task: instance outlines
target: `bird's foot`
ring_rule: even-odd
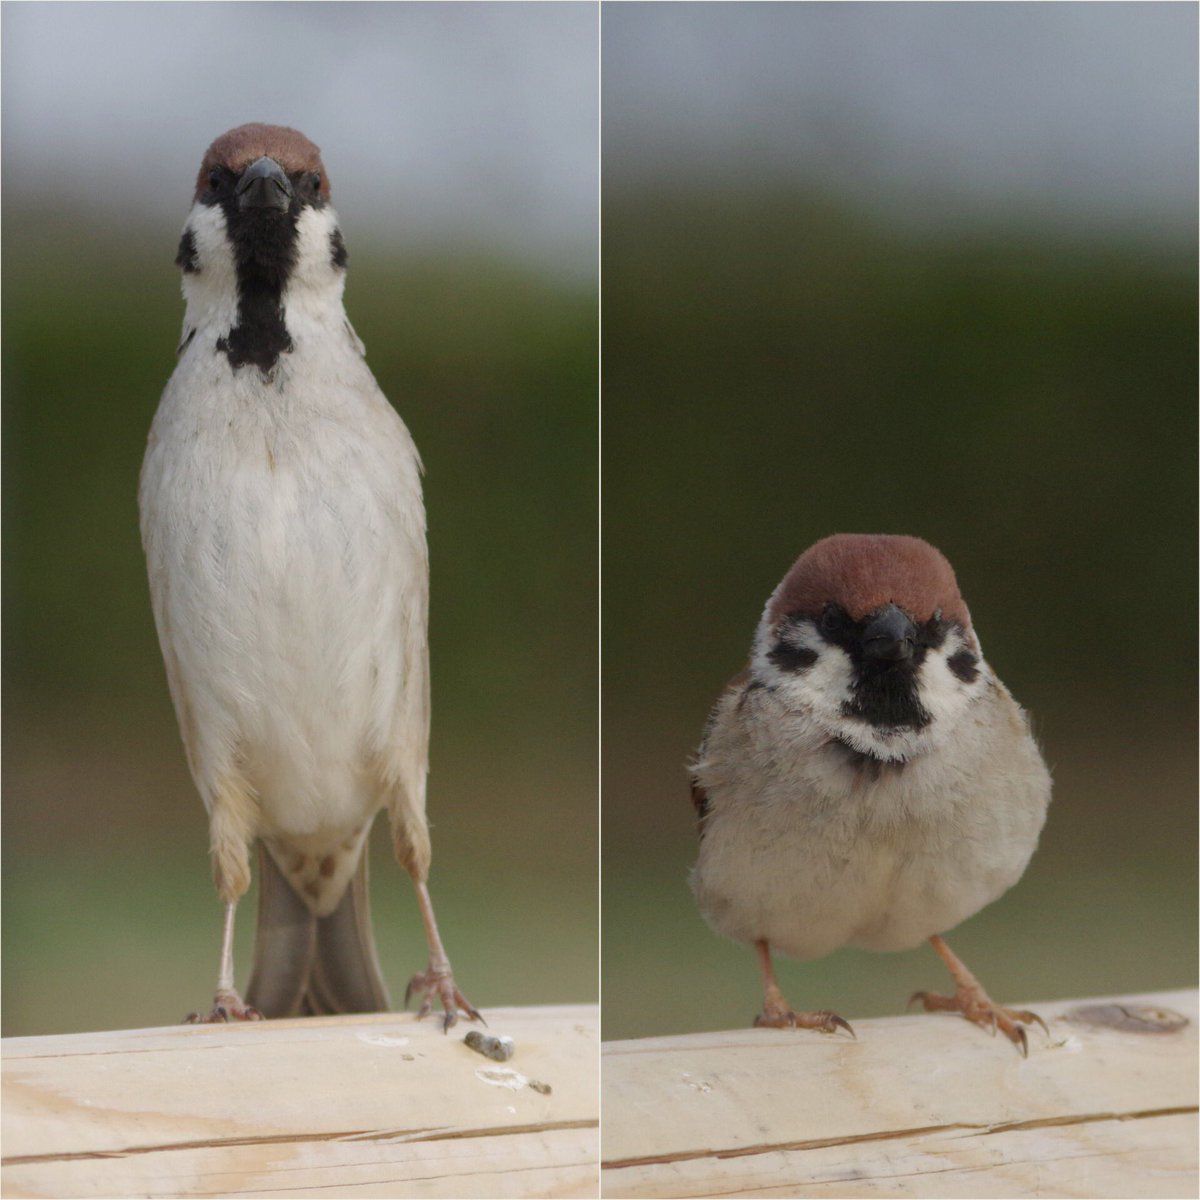
[[[775,987],[767,990],[762,1011],[755,1017],[754,1026],[769,1028],[798,1028],[815,1029],[828,1034],[835,1034],[839,1028],[846,1030],[856,1041],[856,1036],[850,1024],[838,1015],[828,1010],[809,1012],[797,1012],[791,1009],[781,992]]]
[[[950,997],[922,991],[914,993],[909,1000],[909,1005],[920,999],[926,1011],[957,1011],[969,1020],[991,1031],[994,1037],[997,1028],[1016,1045],[1024,1057],[1028,1057],[1028,1041],[1024,1025],[1038,1024],[1048,1033],[1045,1023],[1040,1017],[1030,1011],[1008,1009],[996,1004],[979,985],[958,987],[954,996]]]
[[[443,1031],[447,1031],[457,1022],[460,1009],[469,1020],[477,1020],[486,1025],[481,1015],[470,1003],[456,985],[448,961],[438,965],[431,961],[427,969],[414,975],[407,985],[405,995],[405,1009],[412,995],[420,995],[422,999],[416,1018],[422,1019],[431,1012],[435,998],[439,1000],[444,1010]]]
[[[834,1034],[840,1028],[846,1030],[856,1041],[856,1036],[850,1024],[838,1015],[827,1009],[813,1012],[796,1012],[790,1009],[783,1011],[769,1011],[765,1008],[755,1018],[754,1027],[779,1028],[807,1028],[816,1029],[823,1033]]]
[[[255,1008],[244,1003],[237,991],[230,989],[219,989],[214,996],[214,1005],[212,1010],[206,1014],[195,1012],[189,1014],[185,1019],[185,1023],[219,1023],[263,1020],[263,1014]]]

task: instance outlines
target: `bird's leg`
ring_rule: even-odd
[[[262,1020],[262,1014],[256,1009],[244,1003],[234,985],[233,950],[234,921],[237,904],[236,899],[225,903],[224,922],[219,976],[212,1010],[206,1014],[192,1012],[186,1019],[186,1023],[215,1023],[233,1021]]]
[[[796,1012],[791,1009],[776,981],[768,942],[764,939],[754,942],[764,986],[764,1004],[762,1012],[755,1018],[754,1025],[758,1027],[787,1028],[813,1028],[825,1033],[835,1033],[838,1028],[844,1028],[852,1037],[856,1036],[849,1023],[833,1012],[826,1010],[811,1012]]]
[[[434,997],[439,999],[444,1010],[443,1027],[445,1032],[457,1022],[460,1008],[469,1019],[483,1021],[482,1017],[461,992],[454,981],[450,964],[439,935],[430,896],[425,881],[414,875],[413,880],[429,946],[430,956],[428,968],[412,977],[405,991],[405,1008],[412,994],[420,995],[423,999],[417,1015],[421,1019],[431,1011]]]
[[[264,1019],[259,1011],[243,1001],[234,985],[233,944],[235,914],[238,900],[249,889],[250,869],[247,848],[252,836],[250,832],[256,808],[252,793],[239,778],[231,777],[214,794],[210,816],[210,835],[214,882],[224,905],[224,921],[219,976],[212,1010],[206,1014],[192,1012],[186,1019],[186,1023],[214,1023]]]
[[[1003,1008],[992,1001],[974,975],[952,951],[940,936],[934,935],[929,940],[948,968],[956,985],[955,996],[949,997],[921,991],[910,997],[909,1004],[920,999],[926,1011],[947,1010],[959,1012],[968,1019],[995,1032],[998,1027],[1027,1057],[1028,1051],[1027,1035],[1023,1025],[1036,1023],[1047,1029],[1040,1016],[1028,1011]]]

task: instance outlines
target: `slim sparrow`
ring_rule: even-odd
[[[428,570],[419,456],[407,429],[379,390],[342,305],[347,256],[319,149],[293,128],[248,123],[217,138],[203,157],[178,256],[186,308],[178,361],[152,423],[138,495],[153,609],[170,689],[191,772],[209,814],[214,879],[226,913],[214,1009],[202,1021],[385,1009],[389,1003],[371,932],[364,847],[377,811],[387,808],[396,858],[413,879],[429,945],[429,965],[409,985],[422,999],[422,1016],[440,999],[447,1028],[461,1011],[479,1017],[455,984],[427,892],[430,844],[425,812],[429,702],[427,631]],[[254,966],[244,1001],[233,984],[233,913],[251,878],[249,847],[257,841],[260,889]]]

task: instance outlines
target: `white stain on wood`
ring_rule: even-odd
[[[598,1187],[598,1026],[595,1006],[486,1010],[490,1028],[514,1036],[521,1070],[552,1084],[551,1092],[483,1086],[477,1076],[479,1057],[435,1020],[417,1022],[411,1014],[381,1014],[9,1039],[3,1041],[3,1195],[17,1197],[237,1196],[594,1197]]]

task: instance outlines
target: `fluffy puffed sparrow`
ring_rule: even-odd
[[[853,1030],[833,1011],[793,1012],[775,981],[771,950],[800,959],[816,959],[841,946],[901,952],[928,938],[954,977],[954,996],[917,993],[927,1010],[948,1009],[1003,1032],[1027,1053],[1024,1025],[1040,1019],[996,1005],[940,936],[999,897],[1020,878],[1036,846],[1050,797],[1051,780],[1022,709],[987,665],[948,560],[916,537],[842,534],[823,539],[803,553],[771,596],[758,626],[749,667],[731,682],[712,712],[693,770],[693,798],[700,825],[700,850],[690,881],[699,907],[713,929],[755,946],[763,979],[765,1004],[756,1025]]]
[[[214,1011],[195,1021],[378,1010],[389,1007],[370,925],[365,846],[376,812],[388,810],[396,858],[413,879],[430,950],[429,965],[408,986],[422,998],[421,1016],[437,997],[451,1026],[459,1011],[479,1017],[455,985],[426,886],[431,854],[425,812],[429,710],[427,635],[428,568],[419,456],[407,429],[378,388],[342,306],[346,252],[318,147],[292,128],[248,123],[217,138],[204,155],[178,253],[186,310],[177,363],[153,420],[139,485],[141,528],[159,643],[191,773],[209,813],[214,880],[226,911]],[[235,907],[250,884],[249,847],[257,841],[260,887],[254,967],[244,1001],[234,987],[232,949]]]

